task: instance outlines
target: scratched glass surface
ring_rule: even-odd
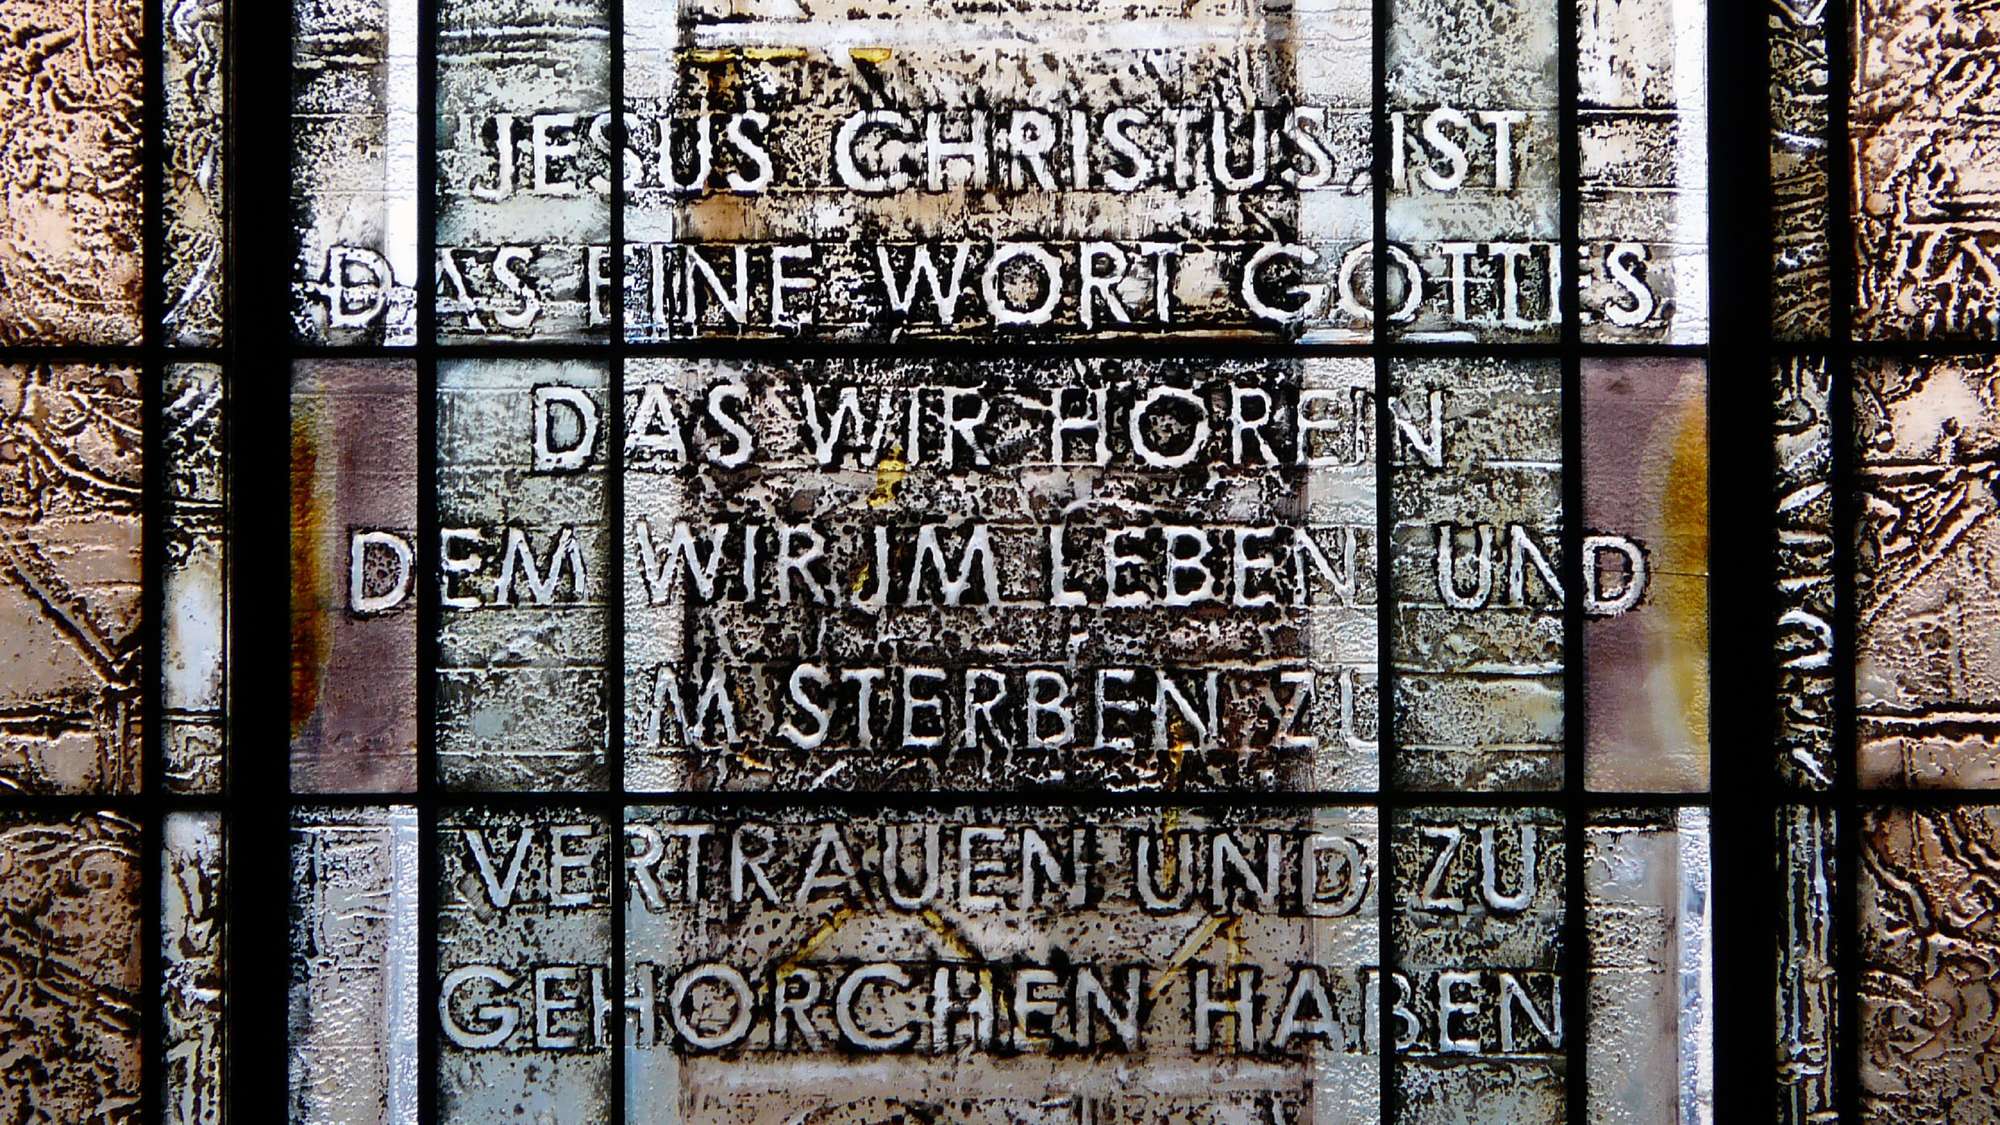
[[[1370,364],[1331,358],[1253,362],[965,360],[631,361],[626,380],[625,713],[629,787],[636,789],[1002,789],[1042,785],[1099,785],[1114,789],[1368,789],[1376,785],[1375,503]]]
[[[440,781],[455,789],[600,789],[606,784],[605,749],[608,732],[606,589],[614,580],[606,487],[609,376],[604,364],[586,361],[459,360],[441,363],[438,370],[437,507],[440,525],[441,619],[436,671],[435,752]]]
[[[1108,1122],[1377,1121],[1378,840],[1373,809],[1074,809],[1012,806],[860,813],[792,809],[768,814],[647,806],[627,812],[626,994],[637,998],[627,1059],[632,1122],[679,1114],[706,1122],[944,1119],[988,1124],[1047,1119]]]
[[[1568,1061],[1563,1049],[1564,1021],[1563,973],[1566,857],[1562,812],[1543,808],[1437,808],[1397,811],[1390,823],[1396,872],[1392,928],[1395,958],[1391,995],[1397,1029],[1395,1072],[1400,1122],[1445,1124],[1472,1120],[1546,1124],[1565,1121]]]
[[[628,330],[634,340],[737,334],[1036,339],[1173,334],[1360,340],[1368,335],[1370,8],[1361,0],[1277,6],[1209,0],[1092,4],[1036,0],[990,8],[933,0],[810,0],[786,5],[636,4],[626,6],[627,215],[624,284]]]
[[[1527,790],[1560,788],[1564,769],[1563,627],[1560,568],[1562,460],[1560,367],[1553,360],[1440,358],[1396,361],[1391,372],[1396,441],[1392,456],[1392,566],[1395,771],[1399,784],[1413,788]]]
[[[608,246],[611,157],[608,16],[605,0],[442,0],[436,7],[436,214],[437,340],[580,340],[602,335],[610,321],[613,296]]]

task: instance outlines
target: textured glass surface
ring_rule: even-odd
[[[1136,788],[1370,788],[1375,784],[1375,530],[1370,364],[1332,359],[1201,364],[1151,360],[963,361],[631,362],[626,375],[626,727],[632,788],[1004,789],[1044,783]],[[1233,429],[1232,417],[1266,422]]]
[[[1836,1112],[1836,1000],[1844,986],[1836,978],[1835,960],[1839,941],[1834,898],[1839,873],[1835,866],[1837,827],[1842,817],[1833,811],[1805,806],[1782,806],[1774,819],[1774,837],[1781,877],[1782,898],[1775,945],[1776,966],[1777,1120],[1783,1125],[1804,1125],[1829,1120]]]
[[[1769,165],[1772,188],[1772,262],[1771,324],[1773,336],[1783,340],[1818,340],[1831,334],[1829,147],[1827,14],[1832,6],[1819,0],[1768,0],[1771,125]]]
[[[436,981],[441,1033],[438,1085],[438,1121],[471,1125],[507,1121],[600,1122],[610,1113],[610,1010],[617,997],[611,986],[610,827],[602,814],[556,807],[530,810],[457,809],[443,816],[432,844],[439,854]]]
[[[120,1120],[120,1108],[140,1102],[142,1061],[140,1006],[145,1003],[140,944],[150,909],[141,903],[140,830],[134,822],[105,812],[50,816],[0,811],[0,967],[8,987],[0,995],[0,1043],[8,1060],[8,1079],[0,1084],[0,1115],[18,1122]]]
[[[1418,788],[1547,789],[1560,787],[1563,775],[1563,641],[1560,569],[1562,459],[1560,365],[1554,361],[1443,358],[1398,361],[1392,370],[1397,406],[1393,477],[1393,608],[1394,720],[1399,784]]]
[[[406,805],[367,808],[296,808],[293,813],[290,846],[289,1122],[296,1125],[418,1125],[419,834],[417,809]]]
[[[1834,612],[1837,595],[1833,564],[1834,552],[1832,466],[1831,374],[1825,357],[1803,357],[1778,361],[1774,371],[1776,575],[1776,660],[1778,681],[1779,773],[1789,784],[1816,789],[1830,788],[1834,778]]]
[[[1584,845],[1589,988],[1587,1020],[1588,1120],[1599,1125],[1638,1125],[1643,1122],[1697,1123],[1712,1120],[1714,1096],[1714,994],[1712,968],[1709,817],[1706,808],[1604,810],[1591,814]]]
[[[0,73],[7,76],[7,95],[0,102],[0,177],[7,192],[0,213],[0,344],[137,344],[142,339],[143,252],[142,89],[144,0],[8,0],[0,6]]]
[[[161,694],[166,784],[172,791],[214,793],[222,788],[227,727],[229,629],[227,487],[224,459],[226,390],[222,368],[212,364],[186,364],[167,367],[163,388],[164,455],[167,463],[165,572],[162,576]]]
[[[1396,877],[1392,934],[1396,959],[1393,994],[1399,1122],[1444,1124],[1471,1121],[1550,1123],[1565,1121],[1567,1059],[1563,1047],[1563,967],[1566,857],[1561,813],[1547,809],[1427,808],[1398,812],[1391,823]]]
[[[164,1040],[157,1048],[164,1063],[161,1094],[166,1125],[222,1125],[225,1120],[227,1059],[225,960],[225,873],[222,817],[214,812],[171,812],[163,823],[159,915]]]
[[[294,334],[299,340],[345,344],[406,344],[414,342],[417,247],[417,156],[418,0],[294,0],[291,122],[294,176],[290,184],[295,253],[291,307]]]
[[[162,337],[174,344],[213,347],[221,343],[229,272],[226,191],[227,134],[226,130],[227,34],[224,0],[156,0],[160,14],[165,143],[164,196],[164,235],[160,248],[167,308],[162,315]]]
[[[1706,364],[1695,358],[1592,359],[1582,362],[1583,522],[1591,531],[1584,541],[1586,713],[1585,778],[1594,791],[1699,792],[1709,788],[1709,447]]]
[[[437,6],[437,338],[442,339],[578,339],[604,332],[615,299],[609,266],[609,48],[605,0],[442,0]]]
[[[131,367],[64,364],[0,366],[0,578],[0,790],[28,793],[132,793],[140,787],[144,737],[141,729],[143,413],[139,372]]]
[[[603,364],[574,361],[467,361],[444,362],[438,369],[438,515],[441,531],[442,613],[436,704],[438,775],[449,787],[478,789],[589,789],[605,785],[607,631],[604,600],[608,583],[614,581],[606,491],[608,376]]]
[[[2000,80],[1989,64],[1991,38],[2000,33],[2000,13],[1972,0],[1854,0],[1852,75],[1848,114],[1853,174],[1851,209],[1855,262],[1852,299],[1855,336],[1864,339],[1993,339],[2000,334],[2000,287],[1989,265],[2000,244],[1995,200],[2000,184],[2000,128],[1993,117],[2000,108]]]
[[[1555,339],[1559,333],[1558,50],[1558,0],[1505,0],[1472,6],[1452,0],[1394,0],[1387,42],[1387,99],[1393,148],[1389,159],[1388,236],[1392,246],[1386,301],[1392,325],[1408,338],[1494,341]]]
[[[1376,1121],[1377,832],[1373,810],[1269,810],[1246,806],[1224,810],[968,808],[953,811],[714,813],[664,807],[632,809],[627,820],[626,944],[634,1033],[627,1064],[632,1122],[674,1117],[707,1122],[859,1120],[1223,1122],[1279,1120]]]
[[[1586,341],[1701,343],[1708,339],[1708,132],[1706,56],[1709,12],[1706,0],[1575,0],[1578,10],[1580,192],[1579,203],[1581,336]]]
[[[626,84],[635,158],[627,167],[626,319],[632,337],[809,333],[850,337],[1300,333],[1315,339],[1357,339],[1367,332],[1371,201],[1368,189],[1369,5],[1356,0],[1278,6],[1211,0],[1084,4],[1053,0],[980,7],[940,0],[809,0],[780,6],[634,5],[626,14]]]
[[[295,791],[410,791],[417,781],[416,634],[417,412],[415,364],[399,361],[322,359],[295,364],[291,384],[291,777]]]
[[[2000,582],[1995,581],[1995,555],[2000,549],[2000,498],[1992,486],[2000,448],[2000,362],[1985,356],[1918,360],[1857,361],[1853,390],[1859,521],[1854,533],[1856,638],[1853,659],[1860,781],[1864,785],[1990,788],[2000,783]]]
[[[2000,1096],[1991,1079],[1992,998],[2000,975],[2000,947],[1986,890],[2000,865],[2000,809],[1949,806],[1935,809],[1876,809],[1861,815],[1862,842],[1858,880],[1860,977],[1842,986],[1859,989],[1860,1121],[1885,1125],[1922,1122],[1991,1120],[2000,1113]]]

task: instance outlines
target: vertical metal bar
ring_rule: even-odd
[[[1372,213],[1371,234],[1372,331],[1370,345],[1374,368],[1374,420],[1376,611],[1376,643],[1378,798],[1377,806],[1378,932],[1377,1027],[1381,1120],[1387,1124],[1400,1118],[1400,1102],[1396,1062],[1395,979],[1395,871],[1393,843],[1397,785],[1392,642],[1394,625],[1393,560],[1395,438],[1389,403],[1394,389],[1387,314],[1393,306],[1386,296],[1388,249],[1387,205],[1391,136],[1387,84],[1388,34],[1394,14],[1392,0],[1372,0],[1370,181]]]
[[[1565,884],[1561,979],[1567,1120],[1574,1125],[1588,1120],[1587,1052],[1588,976],[1585,864],[1586,849],[1585,750],[1584,568],[1582,557],[1584,505],[1580,358],[1581,346],[1580,274],[1583,257],[1580,239],[1579,0],[1558,0],[1558,83],[1560,234],[1554,257],[1562,281],[1559,290],[1562,448],[1561,563],[1563,578],[1563,687],[1564,781],[1563,788]]]

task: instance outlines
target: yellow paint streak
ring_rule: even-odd
[[[750,47],[743,50],[743,56],[747,59],[756,61],[800,59],[806,57],[808,53],[803,47]]]
[[[728,62],[735,56],[731,49],[717,48],[690,48],[682,52],[683,59],[688,62],[698,64],[711,64]]]
[[[1168,960],[1149,992],[1149,999],[1158,999],[1163,993],[1174,974],[1219,935],[1233,944],[1240,920],[1237,916],[1215,916],[1203,920],[1187,937]]]
[[[857,62],[879,65],[887,63],[892,57],[891,49],[884,47],[858,47],[850,49],[849,53],[851,58]]]
[[[817,929],[803,941],[795,951],[778,964],[777,970],[780,974],[794,969],[834,935],[842,925],[858,912],[852,906],[843,906],[823,921]]]
[[[1698,397],[1685,405],[1676,428],[1662,503],[1665,542],[1662,561],[1666,575],[1698,576],[1707,574],[1709,549],[1708,438],[1703,402]],[[1708,610],[1705,582],[1682,580],[1662,582],[1657,606],[1665,614],[1669,628],[1673,695],[1692,746],[1707,744],[1708,702],[1706,671],[1708,652]]]
[[[876,469],[876,483],[866,502],[870,508],[879,509],[889,507],[896,502],[895,490],[908,475],[908,463],[901,458],[902,448],[899,444],[893,451],[878,462]]]

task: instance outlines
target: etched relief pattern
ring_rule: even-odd
[[[224,0],[153,0],[160,5],[165,144],[163,180],[164,237],[160,247],[166,306],[162,314],[162,329],[167,340],[181,345],[214,346],[221,344],[228,272],[225,172],[226,25]]]
[[[1581,335],[1585,342],[1707,342],[1708,324],[1707,0],[1570,0],[1578,5],[1580,305],[1584,312]]]
[[[1392,823],[1396,878],[1392,936],[1397,966],[1393,991],[1400,1121],[1420,1125],[1452,1125],[1472,1119],[1553,1125],[1565,1120],[1567,1058],[1564,1052],[1562,980],[1566,861],[1561,813],[1545,809],[1424,808],[1397,813]]]
[[[1401,784],[1426,789],[1548,789],[1560,787],[1563,768],[1563,633],[1559,574],[1562,458],[1559,366],[1552,361],[1453,358],[1399,361],[1391,373],[1398,407],[1394,456],[1393,627],[1395,762]]]
[[[437,339],[459,341],[493,338],[575,340],[603,334],[614,298],[609,278],[609,61],[608,10],[603,0],[440,0],[437,11]]]
[[[224,847],[221,816],[212,812],[171,812],[166,815],[162,832],[159,932],[162,946],[160,1002],[163,1006],[162,1091],[165,1125],[222,1125],[224,1119],[226,1058],[224,932]]]
[[[626,381],[626,727],[633,788],[985,789],[1084,784],[1119,789],[1370,789],[1376,782],[1372,371],[1365,361],[1329,358],[1287,362],[803,360],[784,365],[635,360]]]
[[[0,79],[8,94],[0,109],[0,182],[5,184],[4,206],[0,206],[0,344],[137,344],[142,336],[143,256],[142,252],[143,0],[7,0],[0,4]]]
[[[1865,785],[1987,788],[2000,784],[2000,492],[2000,360],[1967,357],[1865,362],[1856,372],[1854,418],[1860,512],[1856,529],[1856,647],[1854,666],[1860,782]]]
[[[1835,1037],[1838,990],[1844,987],[1836,975],[1835,889],[1839,873],[1835,866],[1839,817],[1833,810],[1793,805],[1779,808],[1774,824],[1783,893],[1776,936],[1777,979],[1775,996],[1778,1091],[1777,1119],[1781,1125],[1815,1125],[1835,1118]]]
[[[143,1020],[141,866],[139,829],[133,822],[107,813],[85,813],[59,819],[0,812],[0,1076],[0,1117],[20,1123],[103,1122],[107,1125],[137,1125],[142,1120],[141,1031]]]
[[[289,1018],[289,1119],[292,1125],[418,1125],[419,836],[417,810],[409,805],[372,808],[305,808],[294,810],[291,837],[291,928]]]
[[[1826,339],[1831,333],[1829,154],[1830,124],[1828,113],[1829,77],[1826,18],[1831,6],[1823,0],[1767,0],[1771,127],[1769,165],[1772,194],[1772,332],[1775,339],[1793,341]]]
[[[0,789],[32,793],[132,793],[139,788],[143,739],[140,727],[142,423],[139,377],[136,369],[71,365],[0,366]]]
[[[1375,983],[1378,947],[1376,819],[1370,809],[1075,810],[997,807],[852,815],[791,810],[754,816],[669,808],[635,808],[628,813],[627,956],[634,1036],[627,1063],[635,1120],[679,1116],[703,1122],[945,1120],[993,1125],[1026,1121],[1125,1123],[1378,1120]]]
[[[444,575],[437,675],[436,752],[440,781],[456,789],[602,789],[609,719],[605,667],[609,649],[604,591],[613,580],[605,459],[609,381],[605,366],[588,362],[478,361],[441,362],[438,373],[438,503]]]
[[[1862,972],[1859,981],[1861,1121],[1889,1124],[1991,1120],[2000,1115],[2000,1096],[1993,1085],[1991,1051],[2000,1023],[1992,998],[2000,987],[2000,915],[1993,906],[2000,883],[2000,810],[1977,807],[1877,810],[1863,814],[1858,892]]]
[[[710,334],[1066,338],[1116,334],[1301,335],[1318,340],[1360,340],[1368,335],[1366,290],[1337,276],[1366,259],[1369,234],[1369,7],[1355,0],[1284,6],[1206,0],[1089,5],[1043,0],[994,7],[929,0],[785,5],[645,4],[627,13],[626,87],[634,137],[627,177],[626,323],[634,340]],[[1252,312],[1239,280],[1266,239],[1298,250],[1265,258],[1254,272],[1270,309]]]
[[[417,140],[418,0],[293,0],[294,24],[291,121],[292,164],[291,209],[296,247],[291,306],[294,337],[301,341],[340,344],[409,344],[415,342],[415,281],[417,253]]]
[[[564,807],[522,811],[478,808],[445,812],[431,846],[438,850],[437,987],[442,1022],[438,1082],[438,1120],[476,1125],[504,1121],[589,1125],[607,1120],[611,1107],[609,1014],[611,1005],[610,830],[602,815]]]
[[[1848,114],[1853,175],[1852,216],[1855,259],[1854,334],[1861,339],[1994,339],[2000,336],[2000,289],[1992,263],[2000,245],[1994,201],[2000,194],[2000,12],[1972,0],[1855,0],[1853,77]]]
[[[1824,357],[1794,357],[1774,363],[1776,582],[1775,660],[1778,685],[1778,773],[1787,785],[1819,790],[1831,788],[1834,778],[1834,613],[1838,595],[1834,573],[1831,398],[1832,376]]]
[[[162,391],[162,452],[167,468],[161,640],[164,782],[172,792],[215,793],[222,790],[228,695],[228,543],[224,449],[225,384],[221,368],[208,363],[167,366]]]

